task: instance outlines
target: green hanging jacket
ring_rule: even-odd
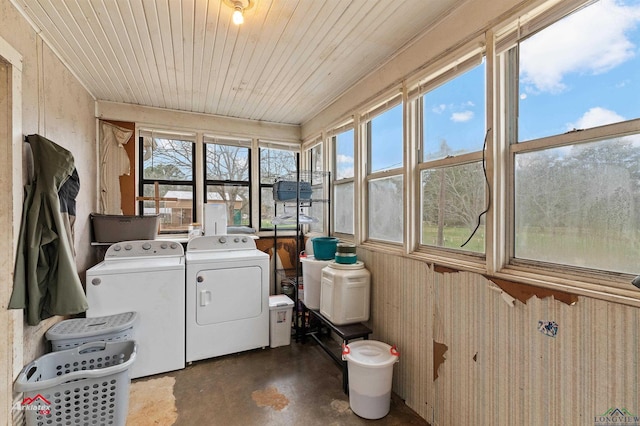
[[[34,180],[25,186],[25,195],[15,268],[13,292],[8,307],[12,309],[25,309],[28,325],[37,325],[41,320],[56,315],[69,315],[84,312],[88,307],[86,297],[77,272],[74,256],[72,237],[69,233],[69,224],[61,210],[60,196],[69,195],[69,190],[59,195],[61,188],[72,176],[76,177],[73,155],[68,151],[40,135],[31,135],[27,137],[34,156]],[[74,198],[76,192],[70,191]]]

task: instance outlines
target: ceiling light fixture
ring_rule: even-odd
[[[228,5],[229,7],[233,9],[232,20],[234,24],[239,25],[244,24],[244,12],[249,9],[253,6],[253,0],[224,0],[224,3]]]
[[[235,9],[233,13],[232,17],[234,24],[239,25],[243,23],[244,23],[243,10],[242,6],[241,6],[240,2],[235,2],[234,9]]]

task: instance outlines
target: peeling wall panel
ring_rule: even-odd
[[[526,304],[516,300],[511,307],[483,276],[467,272],[437,273],[424,262],[358,249],[358,255],[372,274],[371,324],[375,339],[398,344],[402,356],[394,371],[393,390],[406,400],[409,406],[433,425],[487,424],[502,425],[594,424],[594,418],[612,408],[625,408],[632,414],[640,414],[639,400],[640,309],[582,297],[572,306],[552,298],[531,297]],[[438,379],[433,380],[433,341],[447,345],[445,360],[438,370]],[[537,323],[541,321],[554,321],[559,328],[555,337],[541,332]]]

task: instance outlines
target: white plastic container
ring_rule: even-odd
[[[291,335],[292,314],[294,303],[288,296],[282,294],[269,297],[270,321],[270,347],[274,348],[282,346],[290,345]]]
[[[320,304],[320,312],[331,322],[336,325],[342,325],[362,322],[369,320],[370,308],[370,273],[364,266],[363,262],[359,261],[353,264],[341,264],[331,261],[328,266],[322,269]]]
[[[303,296],[305,306],[309,309],[320,309],[320,299],[321,285],[322,271],[324,267],[328,266],[331,260],[316,260],[314,256],[307,256],[299,258],[302,264],[303,280],[304,285]]]
[[[382,342],[370,340],[359,340],[344,346],[343,357],[348,364],[349,399],[351,409],[357,415],[366,419],[379,419],[387,415],[389,411],[392,385],[393,369],[394,364],[399,361],[399,354],[396,348]]]

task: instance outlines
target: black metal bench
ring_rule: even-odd
[[[319,326],[317,330],[310,329],[307,334],[303,327],[303,335],[310,335],[320,346],[342,369],[343,381],[343,391],[348,394],[348,375],[347,362],[342,360],[341,349],[337,352],[328,345],[321,337],[323,327],[335,333],[341,339],[343,344],[348,344],[350,340],[359,339],[363,339],[368,340],[369,336],[373,331],[362,323],[343,325],[338,326],[332,323],[316,309],[308,309],[305,305],[304,309],[310,313],[309,322],[314,318],[319,321]]]

